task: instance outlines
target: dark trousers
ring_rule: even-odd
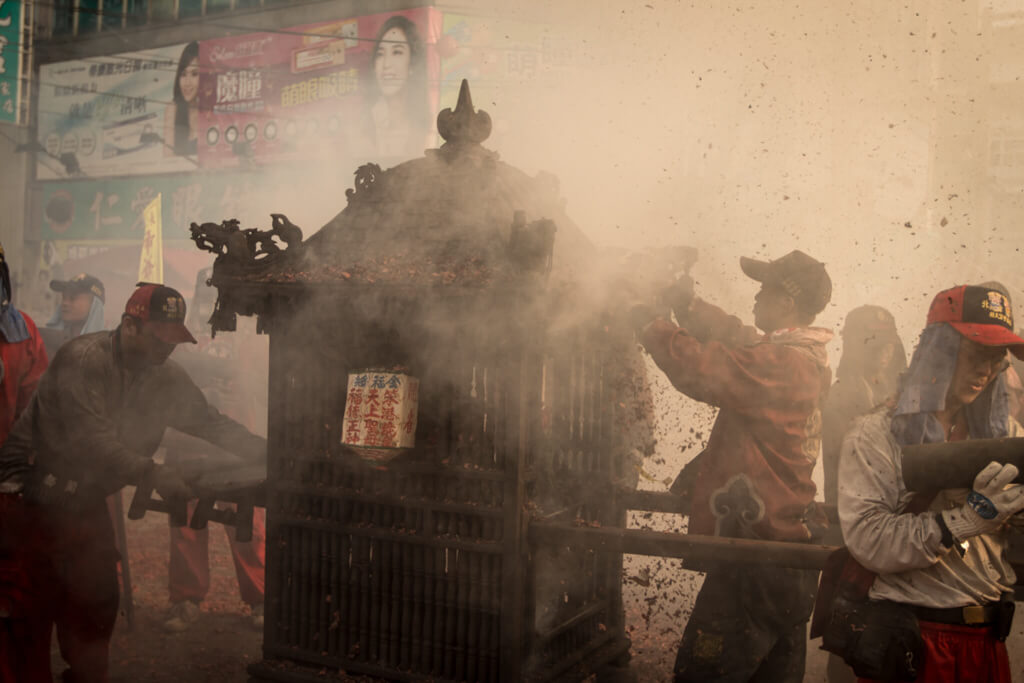
[[[61,653],[69,667],[62,676],[67,683],[107,683],[110,640],[118,612],[119,592],[116,566],[118,558],[110,519],[104,500],[74,512],[54,506],[29,504],[18,499],[18,526],[2,525],[5,545],[13,550],[10,558],[28,578],[21,618],[8,621],[8,644],[32,643],[28,652],[0,644],[0,672],[19,670],[17,681],[51,680],[49,646],[52,628],[56,625]]]
[[[807,637],[806,625],[812,611],[817,587],[818,571],[737,565],[715,569],[707,574],[684,632],[674,670],[676,683],[739,683],[752,682],[775,683],[801,683],[804,675]]]

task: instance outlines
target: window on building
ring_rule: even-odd
[[[100,14],[100,4],[99,0],[78,0],[77,19],[78,21],[77,34],[82,35],[96,32],[99,24]]]
[[[102,31],[117,30],[122,27],[123,13],[123,0],[103,0],[99,21],[102,25]]]
[[[59,36],[70,35],[73,31],[73,19],[74,15],[73,6],[73,0],[54,0],[53,5],[54,18],[53,25],[53,36]]]
[[[178,18],[183,18],[198,17],[202,15],[202,0],[179,0]]]
[[[126,22],[128,26],[137,26],[146,23],[148,4],[147,0],[123,0],[124,6],[123,10],[126,15]]]
[[[175,19],[174,12],[174,0],[149,0],[152,7],[151,16],[152,20],[157,21],[166,21]]]

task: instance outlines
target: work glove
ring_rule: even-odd
[[[1019,474],[1018,468],[1011,464],[1004,465],[992,461],[975,478],[972,489],[964,505],[958,508],[942,511],[941,515],[946,526],[955,538],[962,541],[972,537],[997,531],[1010,516],[1024,509],[1024,485],[1009,485]]]
[[[173,499],[188,498],[192,497],[192,493],[190,488],[180,473],[174,468],[163,465],[157,465],[153,475],[154,487],[158,494],[166,501]]]

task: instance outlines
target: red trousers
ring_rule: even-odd
[[[984,628],[943,624],[921,621],[920,625],[924,644],[924,656],[917,683],[1012,683],[1006,645],[992,636],[990,628]],[[861,678],[859,683],[877,683],[868,679]]]
[[[188,527],[172,527],[170,532],[169,597],[171,602],[180,602],[186,600],[201,602],[207,595],[210,585],[208,545],[208,529],[194,530]],[[254,511],[252,540],[248,542],[237,542],[234,527],[226,527],[242,601],[250,605],[263,604],[265,576],[265,540],[264,509],[258,508]],[[190,504],[189,515],[190,519],[195,508],[195,501]]]
[[[16,496],[0,495],[0,569],[7,568],[9,581],[0,584],[0,603],[8,606],[8,617],[0,620],[0,680],[4,683],[51,683],[50,640],[53,625],[57,627],[61,653],[69,668],[63,680],[78,683],[107,683],[110,639],[117,616],[119,595],[116,564],[118,559],[109,515],[104,501],[100,500],[84,509],[71,512],[57,507],[31,504]]]

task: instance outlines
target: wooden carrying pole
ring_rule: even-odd
[[[902,470],[904,482],[909,491],[923,493],[955,488],[971,488],[976,475],[991,462],[1016,465],[1021,472],[1016,479],[1016,483],[1024,483],[1024,438],[979,439],[918,445],[904,447],[902,451]]]
[[[700,570],[716,563],[767,565],[803,569],[821,569],[827,559],[839,547],[811,544],[724,538],[689,534],[611,527],[593,527],[547,522],[532,522],[528,530],[531,543],[548,544],[554,547],[576,547],[608,552],[678,558],[682,558],[687,569]]]

